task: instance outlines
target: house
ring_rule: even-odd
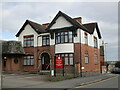
[[[21,42],[15,41],[0,41],[2,48],[2,70],[5,71],[21,71],[23,63],[22,60],[23,62],[24,55],[25,53],[23,48],[22,47]]]
[[[64,13],[60,11],[58,13],[51,22],[51,23],[42,24],[42,25],[32,21],[28,20],[26,20],[26,21],[16,35],[17,38],[18,36],[18,41],[21,41],[23,47],[25,51],[25,55],[23,61],[23,65],[21,71],[31,71],[36,72],[49,71],[54,70],[55,60],[54,61],[54,56],[62,56],[60,57],[64,58],[64,70],[65,75],[70,74],[76,74],[74,73],[85,75],[97,74],[100,73],[100,50],[99,41],[101,38],[101,36],[99,28],[97,22],[91,23],[82,24],[82,18],[80,17],[76,18],[72,18]],[[56,73],[57,73],[61,74],[63,69],[63,68],[59,67],[56,67]]]

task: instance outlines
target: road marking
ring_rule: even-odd
[[[99,79],[99,80],[92,81],[94,82],[89,82],[85,84],[79,85],[81,86],[73,87],[75,88],[79,88],[87,86],[98,83],[104,82],[108,80],[110,80],[119,76],[114,76],[112,77],[104,80],[100,79],[102,80]]]

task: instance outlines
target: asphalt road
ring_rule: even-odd
[[[113,77],[105,80],[103,80],[95,83],[92,83],[87,85],[79,86],[77,88],[118,88],[118,79],[119,79],[120,82],[120,76]],[[119,77],[119,78],[118,78]]]
[[[94,76],[88,77],[76,78],[68,80],[61,81],[57,82],[53,82],[45,81],[46,77],[47,76],[42,75],[30,74],[25,75],[13,74],[5,74],[7,75],[3,75],[2,86],[2,88],[73,88],[80,85],[80,84],[91,81],[98,80],[102,78],[106,79],[107,78],[109,77],[110,78],[114,76],[115,78],[113,78],[109,80],[109,79],[105,81],[101,82],[101,83],[99,82],[97,83],[96,81],[96,84],[101,84],[99,85],[97,85],[97,86],[93,84],[93,86],[89,86],[90,89],[90,87],[93,88],[99,87],[97,88],[103,87],[101,88],[108,87],[106,88],[110,87],[115,88],[113,87],[117,88],[118,86],[118,84],[117,77],[115,77],[116,75],[111,74],[101,75]],[[105,87],[102,83],[106,83]],[[81,88],[83,87],[78,87]]]

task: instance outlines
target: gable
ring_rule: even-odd
[[[20,36],[29,35],[34,35],[35,34],[36,35],[37,34],[33,28],[28,24],[27,24],[22,31],[20,35]]]
[[[99,38],[96,28],[94,28],[93,36],[97,37],[98,38]]]
[[[80,28],[80,29],[86,30],[86,28],[81,24],[77,22],[77,21],[72,18],[71,17],[60,11],[58,12],[58,14],[55,16],[55,18],[52,20],[52,22],[48,25],[48,27],[46,28],[47,31],[50,31],[55,29],[52,29],[54,24],[54,28],[56,28],[56,26],[58,26],[58,24],[60,24],[60,27],[59,28],[62,26],[62,27],[74,28],[74,29]],[[63,20],[64,22],[62,22],[60,23],[60,22],[58,23],[58,20],[61,21]],[[55,24],[57,20],[57,24]],[[63,26],[63,24],[65,25]],[[61,20],[61,19],[63,19]],[[58,27],[57,28],[58,29]],[[69,27],[68,26],[69,26]],[[63,29],[63,28],[62,29]]]
[[[83,26],[87,28],[87,32],[91,34],[93,34],[93,33],[97,35],[99,38],[100,40],[101,38],[101,36],[99,28],[97,23],[95,22],[96,23],[91,23],[83,24]]]
[[[28,24],[32,27],[35,32],[39,34],[42,33],[46,32],[45,29],[46,27],[42,25],[29,20],[26,20],[26,21],[21,28],[16,35],[16,37],[20,37],[19,36],[26,26]]]
[[[50,29],[56,29],[68,27],[74,26],[62,16],[61,15],[51,27]]]

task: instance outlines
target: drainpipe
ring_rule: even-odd
[[[81,48],[81,43],[82,45],[81,40],[81,29],[80,32],[80,75],[82,78],[82,58],[81,55],[82,57]]]
[[[37,37],[37,64],[36,66],[37,70],[37,74],[38,72],[38,55],[39,57],[38,52],[38,38],[42,36],[40,35],[38,36]]]

